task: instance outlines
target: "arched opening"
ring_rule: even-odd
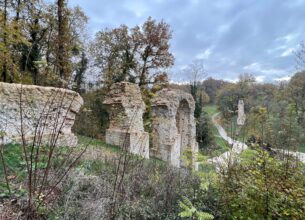
[[[177,110],[176,119],[176,127],[177,127],[179,142],[178,140],[180,151],[180,155],[182,155],[184,149],[188,147],[189,143],[189,139],[188,137],[189,131],[189,127],[190,117],[191,111],[188,103],[184,98],[181,102],[180,100],[179,106]]]

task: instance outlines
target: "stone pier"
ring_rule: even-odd
[[[112,85],[109,93],[103,103],[107,108],[109,113],[110,119],[110,125],[106,132],[106,142],[110,144],[119,146],[129,152],[135,154],[142,156],[149,159],[149,137],[148,133],[144,131],[143,120],[143,114],[145,110],[145,105],[142,99],[140,88],[136,84],[125,82],[120,82]]]
[[[244,112],[244,104],[243,100],[239,100],[238,105],[238,112],[237,125],[244,125],[246,118],[246,116]]]
[[[196,154],[198,151],[198,144],[196,141],[196,125],[194,115],[195,103],[191,94],[179,90],[167,89],[163,89],[157,93],[152,103],[153,118],[152,122],[153,132],[151,155],[168,162],[175,167],[180,167],[185,165],[184,157],[189,153],[192,155],[190,159],[193,166],[197,169]]]

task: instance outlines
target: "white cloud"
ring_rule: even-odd
[[[290,43],[291,42],[295,39],[296,39],[298,34],[296,33],[291,33],[293,34],[288,34],[284,36],[280,37],[277,38],[276,41],[282,41],[286,43]]]
[[[224,80],[232,83],[236,83],[240,80],[237,78],[234,79],[226,78]]]
[[[257,76],[256,75],[255,80],[258,82],[264,82],[264,81],[266,77],[267,76],[261,75]]]
[[[218,32],[222,34],[223,33],[227,32],[230,28],[231,25],[229,24],[223,24],[225,25],[221,25],[217,28]]]
[[[233,60],[229,62],[230,67],[231,66],[235,66],[237,64],[236,61]]]
[[[148,6],[142,2],[138,1],[133,1],[135,2],[130,1],[132,2],[125,2],[124,7],[125,5],[125,8],[129,10],[135,14],[137,18],[138,17],[139,18],[143,16],[147,16],[146,15],[149,10],[148,11]]]
[[[256,63],[253,63],[243,67],[244,70],[254,73],[261,73],[266,75],[271,74],[280,74],[282,75],[286,73],[286,71],[281,69],[272,68],[268,68],[262,67],[260,63],[254,62]]]
[[[277,53],[278,53],[278,51],[286,50],[287,49],[287,45],[280,45],[282,46],[278,46],[274,48],[268,49],[267,52],[268,54]]]
[[[188,66],[189,65],[181,65],[177,67],[179,68],[177,69],[181,70],[185,70]]]
[[[207,49],[203,52],[196,55],[196,59],[208,59],[210,56],[212,52],[210,48]]]
[[[70,6],[80,5],[89,17],[89,29],[91,34],[106,27],[116,27],[123,23],[131,27],[142,24],[149,15],[158,20],[165,19],[173,31],[173,37],[171,41],[171,50],[175,56],[175,65],[172,70],[179,72],[172,77],[174,81],[184,80],[188,77],[180,70],[194,59],[204,59],[205,67],[214,78],[226,78],[235,81],[238,75],[244,72],[252,73],[258,76],[266,75],[265,81],[273,81],[275,77],[288,76],[294,69],[294,61],[291,56],[291,48],[295,48],[300,41],[305,39],[304,12],[305,0],[285,1],[242,1],[224,0],[214,1],[192,0],[188,1],[170,0],[136,0],[132,1],[124,0],[114,0],[110,1],[100,0],[73,0],[68,2]],[[104,7],[96,7],[101,5]]]
[[[275,81],[280,81],[278,82],[283,81],[289,81],[291,78],[291,76],[282,76],[284,77],[274,78]]]
[[[261,69],[261,67],[259,63],[255,62],[253,63],[252,63],[248,65],[243,67],[244,70],[256,71],[260,71]]]
[[[282,57],[286,57],[292,55],[293,54],[294,48],[287,48],[286,50],[282,52],[280,56]]]

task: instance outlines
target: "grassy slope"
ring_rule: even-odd
[[[87,146],[87,150],[86,151],[77,165],[76,168],[84,168],[87,173],[94,173],[98,172],[101,167],[109,167],[109,163],[113,160],[117,160],[119,154],[123,152],[121,150],[119,147],[107,144],[103,141],[82,136],[78,136],[78,142],[79,142],[78,146],[74,151],[76,154],[79,153]],[[9,181],[12,186],[13,192],[18,194],[20,193],[16,191],[19,185],[25,180],[26,176],[26,166],[22,159],[23,155],[21,145],[16,145],[11,144],[4,146],[4,156],[6,167],[7,167],[8,175],[13,177],[13,179]],[[9,195],[6,187],[3,169],[2,161],[0,161],[0,198]],[[156,162],[158,164],[162,165],[165,163],[157,158],[151,158],[152,162]],[[61,164],[61,160],[65,158],[54,157],[54,164]],[[46,162],[42,162],[40,167],[45,167]],[[134,159],[141,159],[134,155],[130,155]],[[61,147],[62,150],[65,151],[65,147]]]
[[[216,149],[212,152],[212,156],[220,155],[222,153],[228,150],[229,148],[229,146],[226,141],[223,140],[220,136],[216,127],[213,125],[212,129],[212,133],[214,137],[214,140],[216,145]],[[207,113],[210,119],[211,120],[212,116],[218,112],[219,112],[216,105],[208,105],[203,108],[203,111]],[[213,124],[212,121],[211,122],[211,124]]]
[[[23,190],[19,189],[17,184],[22,181],[24,180],[25,176],[26,167],[25,163],[22,162],[22,150],[20,146],[15,144],[12,144],[4,146],[3,152],[4,158],[7,173],[8,177],[9,175],[11,192],[14,194],[24,194]],[[5,180],[3,163],[0,158],[0,198],[5,197],[9,194],[7,189]]]
[[[10,177],[10,181],[11,189],[13,194],[19,195],[20,193],[18,189],[20,184],[25,180],[26,176],[26,165],[23,159],[22,160],[23,155],[22,146],[14,144],[4,145],[3,155],[4,155],[5,164],[7,172]],[[84,154],[89,158],[94,158],[95,160],[100,159],[99,157],[113,158],[115,154],[121,150],[118,147],[107,144],[102,141],[81,136],[79,138],[79,147],[75,149],[75,152],[81,152],[84,146],[88,146],[88,151]],[[0,198],[8,196],[8,191],[6,185],[4,174],[4,170],[2,162],[0,158]],[[60,158],[54,156],[54,164],[61,164]],[[38,166],[45,167],[46,162],[45,161],[38,163]],[[79,165],[82,166],[83,158]],[[65,150],[64,146],[61,149]]]
[[[108,144],[101,140],[91,138],[83,136],[78,136],[78,141],[79,145],[86,145],[95,146],[102,149],[107,151],[110,152],[116,152],[120,151],[120,149],[119,147]]]
[[[298,151],[301,151],[299,152],[305,153],[305,143],[301,143],[300,147],[299,145]]]

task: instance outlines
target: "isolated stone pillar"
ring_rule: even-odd
[[[157,93],[156,96],[152,102],[152,119],[153,137],[152,141],[153,149],[151,149],[151,155],[168,162],[175,167],[183,166],[183,157],[187,152],[191,153],[191,158],[193,166],[197,169],[197,165],[195,156],[198,151],[198,144],[196,141],[196,125],[194,115],[195,103],[191,94],[179,90],[167,89],[163,89]]]
[[[142,99],[140,88],[135,84],[127,82],[120,82],[112,85],[109,93],[103,103],[107,108],[109,113],[110,119],[110,125],[106,132],[106,142],[110,144],[119,146],[124,149],[131,153],[139,155],[149,159],[149,137],[148,133],[144,131],[143,120],[143,114],[145,110],[145,105]]]
[[[246,116],[244,112],[244,104],[243,100],[239,100],[238,105],[238,113],[237,124],[240,125],[244,125],[246,118]]]
[[[2,142],[7,143],[13,142],[30,144],[41,145],[73,146],[77,146],[77,137],[73,134],[71,130],[75,120],[75,117],[83,103],[82,97],[76,92],[69,90],[51,87],[45,87],[30,85],[13,84],[5,83],[0,83],[0,130]],[[22,141],[22,136],[24,137]]]

